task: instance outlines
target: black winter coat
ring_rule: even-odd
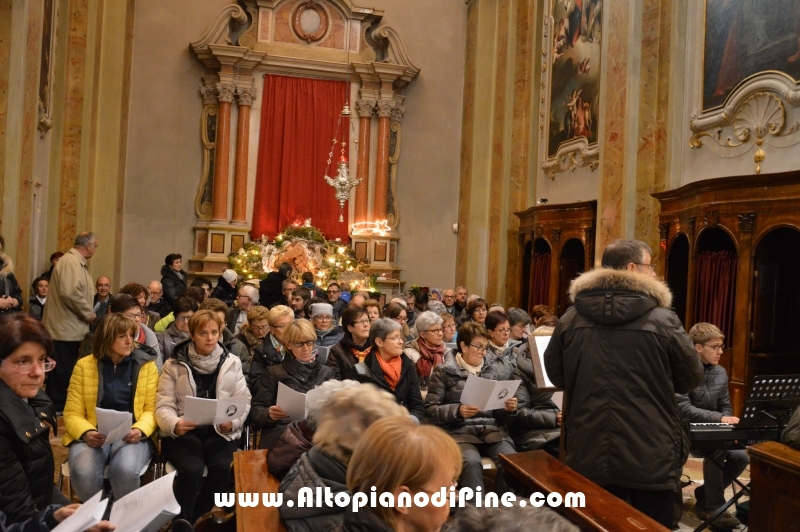
[[[334,532],[394,532],[394,529],[389,526],[385,523],[374,513],[367,507],[362,508],[357,512],[353,512],[351,507],[345,508],[342,525],[338,528]]]
[[[288,532],[331,532],[341,525],[345,509],[335,505],[329,507],[323,503],[321,507],[301,508],[298,504],[298,494],[301,488],[310,488],[315,497],[317,487],[324,489],[329,488],[333,496],[341,492],[347,492],[346,478],[348,466],[313,446],[309,451],[301,456],[280,484],[279,492],[284,494],[284,503],[280,508],[280,513]],[[291,507],[285,503],[289,500],[295,501]]]
[[[333,373],[330,367],[320,363],[319,359],[310,364],[303,364],[290,355],[280,364],[267,367],[264,373],[256,385],[250,416],[251,426],[262,430],[259,448],[268,448],[276,441],[285,426],[291,422],[285,419],[274,422],[269,419],[269,408],[277,404],[278,384],[281,383],[298,392],[305,393],[326,381],[333,378]]]
[[[518,402],[517,415],[509,418],[509,433],[514,440],[515,446],[518,452],[539,449],[548,442],[559,437],[560,433],[557,423],[558,408],[552,400],[553,392],[539,392],[536,381],[527,341],[516,355],[516,378],[523,380],[515,395]]]
[[[249,373],[247,376],[248,385],[253,393],[255,391],[255,387],[264,373],[267,367],[283,363],[284,357],[273,345],[270,332],[264,339],[261,345],[256,347],[253,351]]]
[[[463,418],[459,412],[461,396],[469,374],[467,370],[461,368],[456,362],[454,349],[445,352],[445,362],[433,369],[429,382],[427,395],[424,402],[427,420],[431,423],[440,427],[451,435],[459,443],[469,443],[473,444],[494,443],[505,440],[512,442],[504,427],[504,423],[514,416],[501,409],[481,412],[470,418]],[[491,378],[486,372],[486,365],[480,377]]]
[[[173,306],[177,297],[187,289],[187,275],[185,271],[181,270],[180,273],[183,277],[181,278],[178,273],[172,270],[169,266],[165,265],[161,267],[161,273],[162,277],[161,281],[163,290],[163,297],[170,306]]]
[[[0,253],[0,298],[12,298],[17,300],[18,306],[14,308],[5,310],[0,310],[0,314],[19,312],[22,310],[23,304],[22,292],[18,283],[13,273],[14,268],[13,263],[5,254]]]
[[[50,443],[50,427],[57,431],[56,413],[52,402],[41,389],[34,398],[28,399],[27,403],[14,393],[4,382],[0,379],[0,512],[4,513],[12,524],[34,516],[37,510],[42,510],[51,504],[53,492],[54,459]]]
[[[356,364],[354,370],[354,377],[361,382],[370,383],[394,395],[398,403],[403,406],[421,423],[425,417],[424,406],[414,363],[404,354],[400,355],[402,359],[400,378],[394,390],[392,390],[386,381],[383,372],[377,359],[377,349],[365,358],[363,363]]]
[[[691,423],[720,423],[723,416],[732,416],[732,409],[729,394],[727,373],[724,368],[718,365],[704,364],[704,379],[701,385],[687,394],[682,394],[677,396],[678,403],[681,417]]]
[[[55,528],[58,524],[54,516],[55,511],[62,507],[58,504],[52,504],[45,509],[39,511],[33,516],[22,522],[7,522],[6,516],[0,511],[0,532],[49,532]]]
[[[697,387],[702,378],[702,365],[691,341],[674,312],[670,310],[672,295],[664,283],[640,273],[602,268],[586,272],[571,283],[570,296],[574,304],[560,319],[545,354],[546,370],[552,382],[565,391],[566,464],[598,485],[614,484],[633,489],[657,490],[678,488],[682,465],[688,456],[688,438],[683,432],[675,393],[686,393]]]
[[[222,276],[219,276],[217,283],[210,295],[210,298],[215,298],[220,300],[230,307],[236,299],[238,291],[236,287],[231,286]]]
[[[274,304],[279,302],[283,297],[282,288],[282,284],[288,277],[276,271],[272,271],[260,282],[259,289],[259,303],[266,308],[271,308]]]
[[[332,368],[334,372],[334,378],[338,380],[343,380],[350,379],[357,380],[357,375],[354,368],[358,361],[358,357],[350,352],[350,346],[360,351],[364,351],[368,346],[358,346],[346,337],[330,348],[326,364]]]

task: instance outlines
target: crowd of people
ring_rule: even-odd
[[[81,233],[68,253],[52,257],[51,269],[33,282],[29,310],[24,313],[11,259],[0,251],[6,297],[0,298],[0,511],[8,523],[55,523],[68,513],[50,505],[69,503],[53,485],[54,462],[48,434],[62,415],[73,489],[84,502],[103,488],[114,501],[137,489],[148,466],[158,452],[178,471],[174,489],[182,517],[193,522],[213,508],[215,492],[234,492],[229,465],[250,431],[259,447],[268,449],[268,465],[287,500],[296,499],[302,487],[329,487],[333,493],[350,492],[432,493],[455,485],[500,495],[511,490],[500,456],[541,448],[557,458],[562,445],[567,465],[663,524],[673,525],[673,499],[688,451],[680,419],[733,423],[725,372],[717,363],[724,335],[712,324],[697,324],[688,335],[670,308],[671,296],[665,284],[654,277],[649,247],[639,241],[617,241],[604,250],[603,267],[584,273],[571,284],[572,307],[559,319],[543,304],[526,311],[489,302],[463,288],[396,293],[383,302],[333,281],[324,289],[314,284],[314,276],[283,263],[258,284],[240,281],[233,269],[222,272],[215,285],[202,277],[190,282],[179,254],[168,254],[159,279],[144,285],[130,282],[111,295],[111,280],[103,275],[93,282],[87,263],[100,245],[94,233]],[[445,507],[368,509],[355,515],[337,507],[303,508],[285,505],[280,510],[288,530],[439,530],[451,515]],[[707,456],[709,481],[695,495],[707,514],[721,506],[723,489],[747,466],[744,453],[721,452]],[[242,398],[247,406],[243,416],[217,425],[199,425],[184,418],[188,397],[211,399]],[[470,375],[492,380],[521,380],[516,392],[498,409],[486,411],[461,399]],[[564,416],[549,392],[537,388],[530,336],[551,336],[544,362],[551,381],[564,390],[570,409]],[[132,429],[122,440],[108,444],[98,429],[97,408],[131,413]],[[306,419],[293,419],[277,402],[281,386],[306,395]],[[498,516],[498,522],[545,520],[555,529],[573,530],[553,512],[533,508],[526,518]],[[446,526],[453,527],[476,518],[465,508]],[[484,459],[491,460],[497,475],[484,476]],[[733,517],[725,513],[718,524],[731,525]],[[710,465],[723,462],[719,475]]]

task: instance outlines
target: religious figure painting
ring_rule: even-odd
[[[759,72],[772,71],[782,72],[796,81],[800,81],[800,0],[705,0],[704,70],[703,81],[703,109],[708,110],[721,106],[733,90],[743,81]]]
[[[553,0],[552,7],[550,55],[548,59],[551,63],[549,124],[548,133],[548,157],[555,156],[561,143],[583,136],[591,145],[597,142],[600,75],[603,0]]]

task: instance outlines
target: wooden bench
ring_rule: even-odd
[[[278,493],[280,482],[268,472],[266,460],[267,450],[250,450],[233,453],[234,464],[235,490],[237,494],[236,507],[236,532],[263,530],[286,532],[280,517],[279,509],[275,507],[265,507],[260,499],[262,493]],[[254,507],[240,507],[238,497],[238,493],[259,493],[259,504]]]
[[[647,531],[670,532],[667,528],[584,477],[552,457],[544,451],[538,450],[509,455],[500,455],[508,474],[519,481],[532,492],[541,492],[546,496],[555,491],[563,496],[569,492],[582,492],[585,496],[585,507],[553,508],[583,531],[606,531],[611,532],[634,531],[640,532]]]
[[[751,482],[749,486],[750,490],[749,515],[748,523],[752,532],[781,531],[793,532],[800,531],[800,462],[800,451],[778,442],[767,442],[748,447],[747,451],[751,459],[750,470]]]

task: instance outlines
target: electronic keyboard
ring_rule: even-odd
[[[706,451],[740,449],[752,445],[768,441],[777,441],[781,438],[778,427],[754,428],[739,428],[735,425],[723,423],[690,423],[690,429],[691,451]]]

